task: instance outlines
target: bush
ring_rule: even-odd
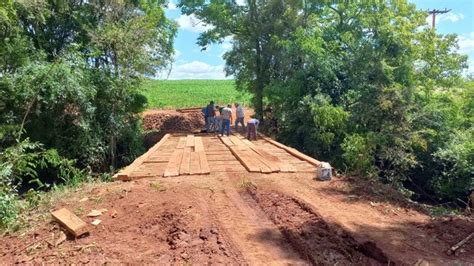
[[[474,188],[474,128],[472,128],[468,131],[459,131],[452,135],[450,140],[447,144],[445,148],[440,149],[433,154],[435,162],[437,162],[442,168],[439,175],[435,176],[431,182],[432,189],[436,192],[437,196],[443,199],[455,201],[458,198],[466,198]]]
[[[18,217],[20,210],[19,202],[16,194],[10,193],[0,190],[0,228],[6,228],[11,226],[14,225],[18,218]]]
[[[350,171],[358,175],[372,177],[377,176],[377,172],[374,166],[374,156],[375,146],[368,137],[365,137],[358,134],[353,134],[345,137],[344,141],[341,145],[343,152],[343,156],[346,165]]]

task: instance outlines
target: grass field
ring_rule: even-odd
[[[148,108],[179,108],[204,106],[212,100],[219,105],[237,102],[247,105],[250,101],[251,97],[248,93],[242,93],[236,90],[233,80],[147,80],[143,86],[143,93],[148,100]]]

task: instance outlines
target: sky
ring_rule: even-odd
[[[168,18],[178,22],[179,28],[174,44],[175,50],[175,60],[170,72],[169,70],[159,74],[158,78],[163,79],[224,79],[233,77],[225,77],[224,67],[225,63],[222,56],[227,50],[231,49],[231,44],[229,40],[225,40],[222,44],[211,46],[204,51],[196,44],[199,34],[209,28],[194,17],[181,14],[180,9],[176,7],[176,0],[171,0],[165,11]],[[441,34],[456,33],[459,38],[459,52],[469,56],[468,62],[469,66],[468,73],[474,73],[474,0],[409,0],[409,2],[416,4],[417,8],[422,10],[435,9],[452,9],[449,13],[436,16],[436,31]],[[427,17],[427,21],[431,26],[431,17]],[[241,3],[245,0],[237,0],[237,3]]]

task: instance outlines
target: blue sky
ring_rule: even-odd
[[[171,70],[161,74],[158,78],[167,79],[225,79],[224,65],[225,63],[222,57],[223,53],[232,47],[228,39],[223,44],[210,46],[206,51],[201,51],[199,46],[196,43],[199,34],[208,28],[192,16],[182,15],[179,9],[175,6],[176,0],[172,0],[166,10],[166,16],[177,22],[179,26],[178,34],[175,40],[175,61]],[[416,4],[418,8],[423,10],[432,9],[442,9],[447,8],[452,10],[448,14],[437,15],[436,20],[436,28],[437,32],[442,34],[455,33],[459,35],[459,52],[469,56],[469,68],[468,72],[474,73],[474,0],[409,0],[409,2]],[[427,22],[431,23],[431,17],[427,17]],[[237,3],[242,2],[245,0],[238,0]]]

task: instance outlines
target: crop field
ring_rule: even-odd
[[[143,86],[143,93],[148,101],[148,108],[161,108],[165,109],[170,108],[183,108],[188,107],[205,106],[211,99],[218,104],[222,104],[238,102],[247,105],[249,104],[251,97],[248,93],[244,93],[237,91],[233,80],[147,80]]]

